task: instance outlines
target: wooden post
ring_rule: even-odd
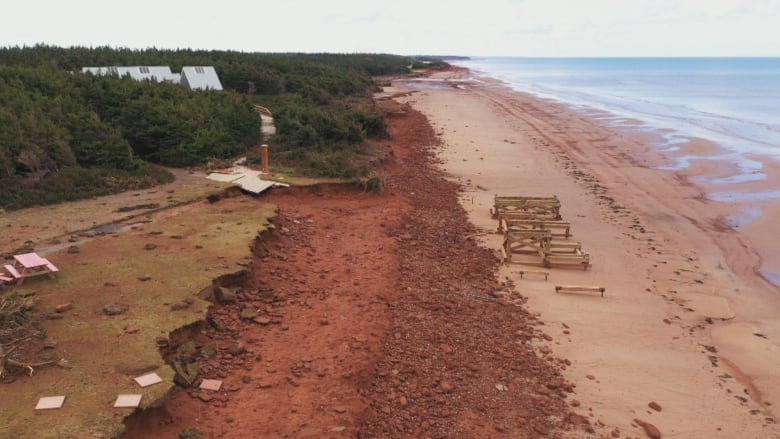
[[[261,150],[261,154],[262,172],[264,173],[268,173],[269,158],[268,155],[268,146],[267,144],[263,144],[260,146]]]

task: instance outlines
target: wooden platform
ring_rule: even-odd
[[[586,270],[590,265],[590,256],[582,250],[581,242],[567,241],[572,235],[570,222],[562,220],[560,213],[561,203],[556,196],[547,197],[529,196],[495,196],[491,214],[499,220],[498,232],[505,234],[501,250],[504,261],[508,263],[515,262],[512,256],[524,256],[522,263],[540,264],[547,268],[554,265],[571,266],[581,266]]]

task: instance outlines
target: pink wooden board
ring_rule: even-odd
[[[221,380],[205,379],[203,379],[199,387],[202,389],[209,390],[217,391],[221,388],[222,382]]]
[[[135,408],[139,406],[141,399],[143,395],[139,394],[119,394],[114,404],[114,407],[119,408]]]
[[[26,253],[24,254],[15,255],[14,258],[23,266],[27,268],[37,267],[45,265],[49,262],[46,259],[42,258],[36,253]]]
[[[37,410],[57,409],[61,408],[64,404],[65,396],[53,396],[51,397],[41,397],[38,402],[35,408]]]
[[[145,387],[162,382],[161,377],[155,373],[148,374],[137,377],[134,379],[141,387]]]

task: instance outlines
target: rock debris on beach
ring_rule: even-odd
[[[589,417],[573,413],[567,401],[575,388],[560,375],[568,362],[537,346],[552,339],[539,329],[539,320],[520,306],[525,300],[509,282],[497,283],[498,260],[492,250],[479,246],[474,237],[476,231],[458,201],[459,187],[434,167],[436,138],[423,115],[406,107],[404,114],[387,117],[393,137],[395,159],[384,167],[385,194],[378,196],[333,186],[272,193],[264,199],[281,206],[274,229],[285,231],[268,239],[247,282],[234,290],[235,299],[213,304],[205,323],[193,333],[201,346],[214,345],[213,356],[195,356],[202,376],[220,377],[233,384],[248,376],[255,385],[215,396],[208,405],[225,409],[235,421],[229,425],[233,435],[320,437],[336,430],[350,437],[421,437],[476,438],[556,437],[557,432],[574,429],[580,437],[594,437]],[[174,394],[165,406],[171,417],[187,420],[199,416],[205,434],[220,435],[220,412],[204,412],[187,399]],[[131,424],[126,438],[151,437]]]

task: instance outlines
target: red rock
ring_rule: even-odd
[[[641,427],[642,427],[645,432],[650,439],[661,439],[662,437],[660,430],[652,424],[643,421],[638,419],[634,419],[634,422]]]
[[[543,395],[550,395],[551,392],[550,391],[547,387],[543,385],[540,385],[536,387],[536,392]]]
[[[570,412],[567,418],[569,423],[576,425],[587,424],[588,422],[587,418],[584,417],[573,412]]]
[[[543,436],[545,436],[549,434],[549,430],[546,426],[537,424],[537,425],[534,426],[534,431]]]
[[[272,321],[269,317],[263,316],[261,316],[254,319],[254,322],[264,326],[267,325],[269,325]]]
[[[66,303],[58,305],[57,305],[54,310],[58,313],[62,313],[70,310],[74,308],[72,303]]]
[[[139,332],[140,330],[139,328],[131,325],[132,326],[127,326],[124,330],[125,333],[130,334],[134,334]]]
[[[454,389],[454,385],[452,383],[445,381],[440,384],[440,386],[441,390],[446,393],[447,393],[453,390]]]
[[[652,409],[659,412],[662,411],[662,407],[659,404],[654,401],[651,402],[647,405]]]

